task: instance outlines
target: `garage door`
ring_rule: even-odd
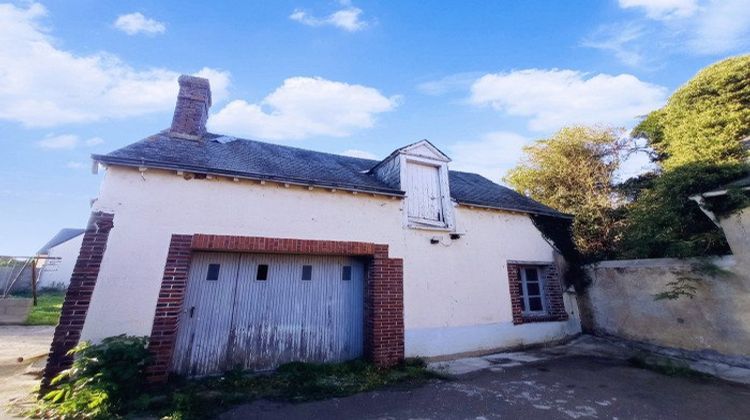
[[[290,361],[334,362],[361,357],[363,352],[363,338],[364,264],[357,259],[345,257],[215,253],[199,253],[194,255],[179,328],[173,361],[173,370],[183,375],[196,376],[222,372],[237,367],[256,370],[269,369]]]

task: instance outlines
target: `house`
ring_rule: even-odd
[[[63,289],[67,288],[70,281],[74,266],[77,260],[83,239],[84,229],[66,228],[61,230],[42,247],[36,254],[45,258],[39,259],[39,277],[37,280],[37,289]]]
[[[154,361],[148,374],[153,381],[164,380],[170,372],[186,375],[206,375],[237,366],[265,370],[291,360],[330,362],[364,356],[384,367],[411,356],[437,357],[481,352],[564,339],[580,331],[574,296],[564,292],[555,250],[535,226],[531,216],[543,216],[564,222],[569,217],[475,174],[449,170],[450,158],[427,140],[403,146],[381,161],[348,157],[208,133],[205,126],[211,104],[210,86],[206,79],[183,76],[171,128],[105,155],[92,156],[107,172],[95,201],[48,360],[46,378],[71,363],[66,352],[80,340],[97,340],[119,334],[149,336]]]

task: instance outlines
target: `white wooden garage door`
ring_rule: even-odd
[[[290,361],[334,362],[361,357],[363,352],[363,338],[364,264],[357,259],[346,257],[213,253],[197,253],[193,257],[177,338],[172,369],[182,375],[197,376],[221,372],[237,367],[256,370],[269,369]]]

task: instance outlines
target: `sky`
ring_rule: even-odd
[[[0,228],[0,255],[32,255],[62,227],[84,227],[104,174],[92,175],[90,154],[112,151],[169,127],[178,88],[176,80],[180,74],[194,74],[210,79],[214,98],[208,125],[211,132],[360,157],[383,158],[396,148],[426,138],[452,158],[451,168],[481,173],[496,182],[521,159],[521,147],[571,124],[595,124],[630,129],[643,115],[663,105],[670,94],[703,67],[729,56],[746,53],[750,46],[750,9],[746,0],[438,1],[243,1],[229,2],[60,0],[40,2],[22,1],[0,4]],[[647,162],[643,159],[628,162],[633,174]]]

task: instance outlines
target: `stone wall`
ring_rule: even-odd
[[[697,260],[658,259],[606,261],[586,268],[592,282],[585,295],[579,298],[583,329],[596,334],[609,335],[650,344],[717,356],[726,356],[744,363],[750,360],[750,274],[742,260],[730,256],[713,260],[714,264],[730,274],[713,276],[705,274],[705,270],[696,270]],[[697,290],[693,299],[685,297],[673,300],[655,300],[655,295],[668,289],[668,283],[687,276],[701,279],[695,283]]]

